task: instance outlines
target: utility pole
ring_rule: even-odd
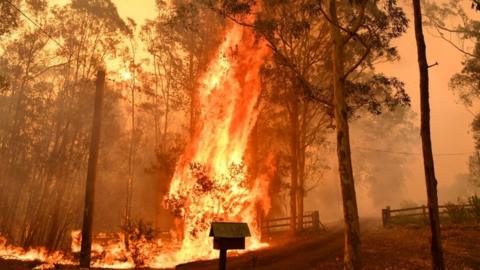
[[[95,187],[100,137],[101,124],[105,77],[105,71],[99,70],[97,74],[95,99],[93,123],[89,156],[87,176],[85,198],[84,213],[82,231],[82,236],[80,258],[80,267],[90,268],[91,254],[92,226],[94,205]]]
[[[429,79],[428,64],[426,56],[426,46],[423,31],[421,5],[420,0],[412,0],[413,4],[415,33],[418,53],[418,60],[420,75],[420,91],[421,113],[421,132],[425,177],[427,190],[429,217],[431,232],[431,243],[432,269],[437,270],[445,270],[442,250],[440,224],[437,191],[437,181],[435,175],[431,138],[430,125],[429,85]]]

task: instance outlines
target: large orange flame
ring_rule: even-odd
[[[244,157],[250,133],[256,122],[258,111],[256,107],[261,89],[259,71],[269,51],[265,44],[255,39],[254,34],[249,30],[234,24],[228,32],[208,70],[201,80],[199,91],[200,117],[196,134],[186,149],[177,166],[169,191],[167,203],[184,220],[183,233],[184,237],[181,248],[176,254],[176,261],[188,261],[216,256],[212,249],[212,243],[208,236],[208,231],[212,221],[232,221],[249,223],[253,236],[247,243],[251,249],[261,246],[257,222],[258,205],[262,206],[263,210],[268,210],[269,201],[265,202],[268,192],[268,183],[265,178],[249,179],[244,161]],[[157,262],[161,263],[164,258],[158,258]]]

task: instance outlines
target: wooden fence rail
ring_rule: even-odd
[[[261,231],[262,229],[262,235],[270,235],[276,233],[288,232],[290,229],[291,220],[290,217],[284,217],[282,218],[278,218],[265,220],[262,224]],[[303,228],[303,230],[310,231],[321,230],[325,230],[325,227],[320,220],[319,213],[318,211],[313,211],[311,212],[305,212],[303,216],[303,224],[304,225],[300,226],[299,219],[297,219],[296,223],[297,228]]]
[[[391,223],[392,219],[400,217],[423,217],[425,224],[428,224],[429,220],[428,215],[428,207],[424,205],[417,207],[406,208],[400,209],[392,209],[388,206],[382,210],[382,222],[384,227]],[[439,205],[439,210],[440,214],[447,214],[447,208],[450,205]],[[467,208],[471,208],[473,206],[470,204],[459,204],[454,206]]]

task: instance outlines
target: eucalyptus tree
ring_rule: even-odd
[[[465,1],[449,1],[445,3],[436,3],[431,1],[427,1],[425,7],[425,15],[427,26],[434,29],[437,35],[448,44],[452,46],[463,55],[462,70],[454,75],[450,80],[449,86],[460,99],[467,109],[474,117],[472,124],[472,129],[475,145],[475,150],[469,159],[469,171],[470,179],[473,183],[480,184],[480,148],[478,142],[478,120],[480,117],[480,111],[477,110],[480,99],[480,21],[473,18],[464,7]],[[474,1],[474,7],[478,12],[478,1]]]
[[[421,120],[421,127],[422,149],[427,193],[428,205],[429,221],[431,232],[431,244],[432,268],[440,270],[445,269],[441,239],[440,220],[439,216],[437,186],[437,180],[435,174],[430,127],[430,115],[429,92],[429,66],[426,54],[426,45],[423,32],[423,27],[422,12],[420,0],[412,0],[414,15],[414,19],[415,35],[418,54],[418,61],[420,77],[420,98]]]
[[[96,1],[76,0],[64,6],[58,5],[46,8],[45,1],[28,1],[40,8],[22,8],[32,20],[37,21],[35,25],[24,19],[19,23],[19,28],[3,41],[7,50],[3,51],[0,60],[6,79],[1,91],[2,115],[0,122],[0,147],[2,162],[2,172],[0,184],[7,189],[20,191],[10,198],[2,198],[2,208],[6,207],[6,214],[2,216],[2,227],[11,238],[24,246],[45,245],[50,248],[66,245],[69,237],[69,231],[77,227],[80,221],[81,193],[86,165],[93,103],[93,79],[97,69],[104,66],[108,59],[114,56],[127,30],[123,22],[119,17],[115,7],[110,1]],[[107,95],[113,99],[119,101],[114,95]]]
[[[2,47],[6,48],[1,52],[1,75],[2,79],[0,133],[0,157],[1,161],[0,186],[5,189],[10,188],[24,189],[29,180],[35,177],[39,174],[41,166],[37,161],[42,160],[43,154],[39,148],[40,140],[33,140],[37,133],[42,132],[41,126],[36,125],[41,118],[37,114],[48,110],[49,96],[52,92],[53,85],[42,77],[49,69],[49,62],[50,56],[46,51],[49,41],[42,30],[23,21],[18,21],[18,28],[11,35],[18,34],[16,39],[2,39]],[[6,228],[6,233],[16,237],[23,232],[13,226],[21,214],[16,212],[27,201],[8,192],[0,204],[4,212],[1,219],[2,228]],[[30,9],[24,9],[37,14],[43,14],[39,9],[37,13]],[[11,179],[20,179],[17,181],[8,181]],[[44,92],[38,92],[43,88]]]
[[[342,10],[336,0],[331,0],[326,3],[326,12],[321,5],[320,11],[330,24],[330,35],[332,40],[333,96],[337,142],[337,152],[343,203],[345,226],[345,240],[344,269],[361,269],[360,242],[360,227],[357,207],[352,165],[349,133],[347,95],[347,79],[357,68],[368,63],[367,58],[373,54],[371,50],[381,48],[378,52],[382,54],[389,49],[391,39],[398,36],[405,30],[406,24],[405,14],[396,6],[395,0],[385,2],[386,11],[383,16],[378,17],[370,11],[378,10],[378,4],[367,0],[351,1],[339,1],[347,6]],[[350,56],[353,62],[347,61],[347,49],[351,42],[361,47],[362,52]],[[382,35],[381,30],[387,30],[388,35]],[[380,23],[375,25],[376,19],[380,19]],[[384,17],[390,15],[388,18]]]
[[[401,35],[405,30],[407,22],[403,12],[392,0],[385,3],[384,10],[378,5],[365,1],[353,4],[341,2],[342,8],[337,10],[337,5],[336,1],[330,1],[327,5],[329,12],[324,11],[324,7],[313,2],[305,1],[304,12],[312,11],[322,15],[323,22],[327,27],[330,39],[326,42],[318,42],[323,46],[323,54],[332,54],[332,61],[323,65],[335,68],[324,75],[333,80],[333,84],[325,85],[318,84],[318,78],[311,80],[302,75],[302,66],[291,62],[289,57],[284,54],[280,46],[276,46],[275,39],[280,35],[275,35],[275,31],[268,31],[274,24],[270,19],[257,24],[257,28],[269,42],[276,56],[280,57],[296,76],[303,87],[303,93],[322,104],[328,113],[334,110],[335,125],[337,130],[339,167],[344,205],[344,215],[346,227],[345,268],[350,269],[360,268],[359,251],[360,244],[358,216],[357,212],[349,145],[347,120],[358,107],[364,106],[373,111],[380,109],[382,103],[388,106],[394,103],[409,103],[408,99],[401,84],[397,80],[385,78],[381,74],[367,77],[364,71],[368,69],[373,70],[372,63],[381,59],[393,60],[398,56],[395,49],[390,45],[392,39]],[[297,36],[302,37],[306,31],[316,28],[306,20],[297,22],[294,28],[288,30],[297,30]],[[378,101],[369,94],[373,92],[380,92],[383,99]],[[342,13],[342,18],[347,18],[346,22],[338,20],[338,13]],[[393,98],[389,95],[390,91],[398,92]],[[320,34],[319,39],[325,36]],[[365,87],[372,84],[374,87]],[[346,54],[351,56],[346,58]]]

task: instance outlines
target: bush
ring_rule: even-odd
[[[476,195],[469,197],[468,201],[472,208],[471,209],[472,215],[476,222],[480,222],[480,197],[479,197]]]
[[[469,214],[467,209],[462,205],[456,205],[452,203],[448,203],[447,205],[446,203],[446,212],[452,224],[463,224],[467,222],[469,218]]]

